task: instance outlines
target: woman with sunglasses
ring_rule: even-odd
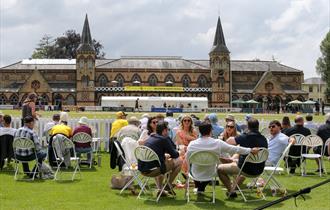
[[[156,133],[156,129],[158,121],[159,120],[155,117],[157,116],[152,116],[154,117],[149,117],[148,120],[147,125],[147,129],[143,130],[138,141],[139,146],[140,145],[144,145],[145,141],[151,136],[149,135]]]
[[[222,141],[226,141],[229,137],[235,137],[241,134],[237,131],[236,127],[235,122],[232,121],[228,121],[223,132],[220,134],[219,139],[224,140]]]
[[[191,141],[197,139],[198,135],[196,130],[194,129],[193,122],[192,118],[188,115],[184,115],[181,119],[180,123],[180,127],[178,131],[177,132],[177,141],[176,141],[179,146],[181,153],[181,157],[183,161],[182,168],[183,173],[186,175],[188,169],[187,164],[185,160],[185,154],[187,150],[187,147]]]
[[[235,122],[233,121],[228,121],[223,132],[220,134],[219,139],[225,141],[230,137],[236,137],[240,135],[241,134],[237,131]],[[224,163],[229,163],[235,161],[237,161],[239,156],[238,154],[235,154],[231,156],[229,153],[223,153],[221,158],[220,159],[221,162]]]

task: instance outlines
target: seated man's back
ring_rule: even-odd
[[[236,143],[243,147],[254,148],[252,147],[268,148],[268,144],[266,138],[257,131],[250,131],[250,132],[246,134],[242,134],[242,135],[235,138]],[[265,164],[264,162],[258,164],[246,163],[243,169],[243,172],[250,175],[256,175],[261,174],[264,168]],[[238,167],[241,168],[244,162],[247,155],[240,155],[238,163]]]

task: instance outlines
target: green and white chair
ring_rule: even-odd
[[[157,161],[159,165],[159,167],[154,167],[156,168],[151,169],[151,171],[155,170],[159,170],[159,168],[161,164],[158,156],[152,149],[145,146],[139,146],[134,150],[135,156],[138,161],[149,162]],[[162,188],[158,194],[156,200],[151,200],[154,201],[159,202],[159,200],[161,196],[164,191],[166,186],[169,186],[171,189],[171,185],[169,185],[169,179],[170,173],[173,171],[167,171],[164,175],[165,180]],[[146,194],[146,187],[151,177],[146,176],[146,178],[143,184],[142,185],[141,191],[140,191],[138,196],[137,199],[141,199],[141,194],[144,193]],[[145,176],[144,174],[141,175]],[[175,197],[174,194],[173,197]]]
[[[218,176],[217,171],[217,167],[219,163],[219,155],[213,152],[207,151],[198,151],[193,153],[188,157],[189,173],[187,181],[187,186],[186,193],[187,203],[191,202],[190,201],[190,193],[189,189],[190,185],[189,186],[190,179],[197,181],[203,182],[206,181],[211,181],[212,183],[212,198],[211,202],[215,204],[215,183]],[[209,170],[209,175],[208,177],[204,177],[202,178],[192,174],[191,167],[192,165],[210,167],[214,167],[214,170],[210,171]]]
[[[80,133],[76,133],[72,138],[72,141],[75,143],[81,143],[85,144],[87,143],[92,144],[92,138],[89,134],[82,132],[78,132]],[[90,169],[91,168],[93,164],[93,150],[92,148],[90,152],[85,152],[87,155],[88,153],[92,156],[91,157],[89,164]]]
[[[269,153],[267,148],[260,148],[259,152],[257,154],[253,154],[251,153],[247,155],[244,162],[241,167],[237,177],[243,176],[247,178],[252,178],[252,182],[249,188],[245,189],[240,189],[242,188],[238,185],[236,179],[234,182],[234,190],[236,187],[242,196],[245,202],[252,201],[266,200],[265,199],[265,197],[262,191],[257,188],[257,181],[259,177],[263,174],[263,170],[260,174],[254,175],[247,174],[243,172],[244,167],[246,163],[259,164],[267,161]],[[254,187],[256,187],[256,192],[258,195],[259,193],[261,198],[257,198],[252,200],[248,200],[245,193],[243,192],[250,192],[250,195],[253,191]]]
[[[289,174],[290,176],[290,168],[288,164],[288,158],[295,159],[300,159],[300,163],[302,161],[301,157],[301,153],[303,152],[304,147],[303,143],[305,140],[305,136],[301,134],[294,134],[289,137],[290,139],[293,138],[295,139],[295,144],[290,147],[291,150],[291,148],[295,147],[299,147],[298,150],[300,150],[300,154],[298,155],[291,155],[289,150],[288,154],[285,156],[285,160],[286,164],[285,164],[288,176]],[[300,166],[301,172],[302,170]],[[301,164],[300,165],[301,167]]]
[[[15,138],[13,142],[13,146],[15,162],[15,174],[14,179],[17,180],[33,181],[35,179],[37,171],[41,172],[40,171],[39,169],[40,165],[39,165],[34,142],[30,139],[26,138],[18,137],[19,138]],[[31,174],[33,174],[32,178],[26,179],[23,178],[19,179],[18,176],[20,172],[19,169],[20,169],[19,165],[20,161],[21,163],[25,163],[34,162],[36,166],[34,171],[30,172],[26,172],[26,173]],[[16,153],[17,150],[33,150],[34,152],[34,159],[26,161],[27,160],[21,160],[17,158]]]
[[[323,142],[321,138],[319,136],[315,135],[312,134],[305,137],[305,140],[301,143],[305,146],[309,148],[304,152],[302,152],[301,157],[302,161],[301,165],[302,171],[302,176],[306,176],[307,175],[306,170],[306,163],[308,159],[312,159],[318,161],[318,166],[320,178],[322,175],[322,171],[321,169],[326,167],[323,167],[323,160],[322,158],[324,149],[323,148]],[[321,147],[321,154],[309,154],[309,151],[313,151],[313,147],[314,149],[316,147]],[[303,160],[304,158],[304,162]]]

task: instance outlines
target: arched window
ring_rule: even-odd
[[[66,104],[69,105],[75,105],[75,100],[74,96],[70,94],[70,96],[69,94],[66,98]]]
[[[208,83],[207,79],[205,75],[200,75],[198,78],[197,82],[199,87],[208,87],[209,84]]]
[[[63,98],[61,94],[56,94],[54,98],[54,105],[61,106],[62,106],[62,98]]]
[[[108,79],[106,75],[102,74],[101,74],[98,79],[99,85],[101,87],[107,87]]]
[[[89,71],[93,70],[93,62],[90,58],[87,63],[88,65],[88,70],[91,70]]]
[[[224,88],[224,84],[225,80],[224,82],[224,78],[225,77],[221,76],[219,78],[219,88],[223,89]]]
[[[49,98],[47,94],[42,94],[42,95],[39,100],[40,100],[39,103],[39,105],[48,105],[49,101]]]
[[[236,95],[232,95],[232,101],[237,100],[240,98]]]
[[[4,95],[0,95],[0,105],[2,105],[6,104],[7,100],[6,96]]]
[[[153,74],[149,77],[148,81],[150,86],[157,86],[158,81],[157,77]]]
[[[140,85],[142,80],[141,81],[141,77],[137,74],[134,74],[131,81],[133,82],[131,83],[135,86],[139,86]]]
[[[17,95],[15,94],[14,94],[10,96],[9,101],[11,105],[17,105],[19,100]]]
[[[26,98],[27,98],[28,94],[27,93],[23,95],[21,99],[21,103],[23,103]]]
[[[89,81],[89,76],[84,75],[81,77],[82,87],[88,87]]]
[[[245,101],[251,100],[249,99],[251,98],[247,95],[245,95],[241,98]]]
[[[167,74],[164,81],[165,81],[165,85],[168,86],[172,86],[175,82],[175,80],[173,76],[171,75],[173,74]]]
[[[115,86],[119,87],[123,87],[124,83],[124,78],[121,74],[117,74],[119,75],[116,75],[115,80],[117,83],[116,82],[117,85]]]
[[[189,76],[188,75],[184,75],[182,78],[182,83],[183,87],[189,87],[190,86],[190,82],[191,80]]]

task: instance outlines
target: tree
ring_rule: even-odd
[[[327,99],[330,95],[330,31],[329,31],[324,39],[321,43],[320,46],[320,50],[322,55],[317,60],[316,68],[317,72],[321,75],[321,77],[326,83],[326,85],[327,87],[325,92]]]
[[[55,58],[63,58],[65,59],[76,58],[76,50],[78,47],[80,43],[81,37],[79,33],[77,33],[73,30],[69,30],[65,32],[63,36],[57,37],[56,39],[52,39],[52,37],[48,35],[44,35],[40,41],[37,48],[35,50],[32,55],[32,58],[41,58],[39,59],[46,58],[50,59]],[[97,58],[104,58],[105,54],[102,50],[103,48],[102,44],[94,39],[93,40],[93,44],[95,49],[96,57]]]

